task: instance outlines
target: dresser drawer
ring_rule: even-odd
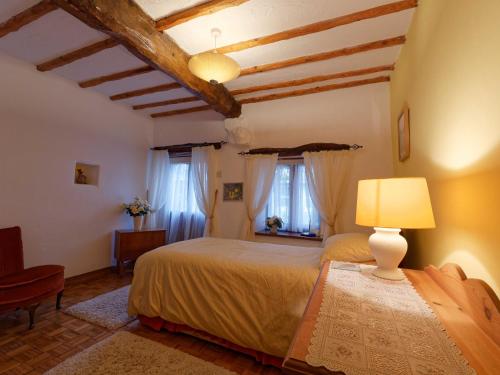
[[[118,230],[115,233],[115,255],[118,265],[119,272],[123,274],[123,266],[124,262],[135,261],[138,257],[146,252],[157,248],[166,244],[166,230],[160,229],[162,230],[146,230],[142,231]]]

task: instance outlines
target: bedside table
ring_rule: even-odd
[[[498,304],[498,298],[484,287],[480,280],[468,279],[460,268],[454,265],[445,265],[440,269],[430,266],[423,271],[403,269],[405,275],[422,298],[427,302],[446,329],[449,335],[478,375],[483,374],[500,374],[500,346],[495,343],[495,337],[498,341],[498,326],[500,319]],[[283,373],[293,375],[318,374],[340,375],[345,373],[337,371],[331,371],[324,367],[315,367],[308,364],[306,358],[309,352],[309,347],[320,309],[330,263],[326,261],[323,266],[283,364]]]
[[[125,270],[125,263],[135,261],[138,257],[146,252],[157,248],[163,246],[167,243],[167,231],[164,229],[152,229],[148,230],[139,231],[127,230],[115,230],[115,258],[117,262],[117,268],[120,276],[124,274]]]

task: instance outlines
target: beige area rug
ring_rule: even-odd
[[[116,375],[120,374],[135,375],[155,375],[164,374],[187,375],[236,375],[235,373],[167,346],[125,331],[121,331],[94,345],[80,353],[66,360],[54,368],[45,373],[45,375]]]
[[[117,329],[127,324],[136,318],[135,316],[129,316],[127,312],[128,297],[130,286],[126,286],[105,294],[100,295],[94,298],[71,306],[63,311],[68,314],[97,325],[110,329]]]

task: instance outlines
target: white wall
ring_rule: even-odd
[[[357,143],[365,147],[361,150],[355,151],[353,165],[350,171],[348,191],[342,208],[339,230],[344,231],[365,230],[355,225],[355,206],[357,183],[358,179],[392,176],[392,164],[389,105],[389,89],[386,83],[254,104],[243,105],[243,115],[255,131],[254,147],[291,147],[313,142]],[[188,115],[156,120],[154,145],[164,145],[191,142],[217,141],[226,138],[222,116],[210,113],[196,113]],[[223,237],[238,238],[245,213],[243,202],[221,202],[217,209],[223,224]],[[221,163],[222,176],[220,190],[223,182],[243,182],[243,160],[237,153],[243,148],[227,145],[222,148]],[[298,240],[301,245],[307,241]],[[319,243],[311,241],[314,247]]]
[[[0,54],[0,227],[20,225],[23,233],[25,267],[54,263],[66,266],[66,277],[109,266],[112,258],[112,233],[114,229],[131,227],[131,220],[121,212],[119,205],[137,195],[145,195],[145,168],[148,148],[152,144],[153,132],[153,122],[146,117],[137,115],[127,108],[112,103],[105,97],[94,92],[81,89],[76,84],[49,73],[38,73],[33,66]],[[75,160],[100,165],[99,187],[73,184]]]

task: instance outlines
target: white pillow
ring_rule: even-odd
[[[365,262],[374,260],[374,258],[369,247],[368,240],[370,234],[362,233],[346,233],[342,234],[337,234],[329,237],[326,241],[324,247],[324,251],[321,257],[321,263],[327,260],[332,260],[350,262]]]

